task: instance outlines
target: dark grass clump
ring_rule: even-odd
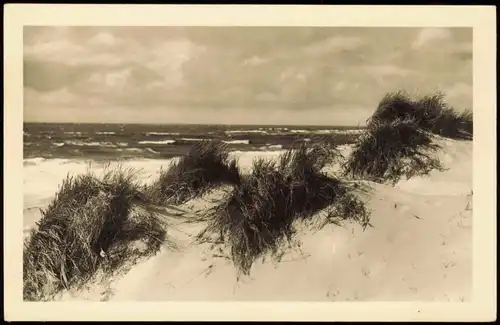
[[[443,94],[439,93],[422,97],[418,99],[412,99],[406,92],[398,91],[399,92],[389,93],[384,96],[380,102],[375,112],[368,122],[368,127],[370,123],[391,122],[395,120],[412,120],[421,128],[425,130],[444,137],[456,139],[464,139],[468,140],[472,139],[473,131],[473,116],[471,111],[467,110],[459,112],[445,102]]]
[[[350,200],[344,199],[344,204],[358,203],[358,199],[350,194],[349,188],[338,179],[327,176],[322,169],[336,158],[336,152],[328,146],[317,146],[310,148],[303,143],[295,150],[286,151],[276,160],[259,159],[254,161],[252,173],[244,176],[239,184],[234,187],[233,191],[228,193],[221,203],[208,212],[208,226],[199,236],[202,240],[208,235],[216,235],[216,241],[225,243],[230,247],[232,261],[242,273],[248,274],[254,261],[267,252],[277,253],[282,244],[290,242],[294,233],[293,224],[295,220],[305,220],[317,212],[330,206],[343,198],[350,196]],[[356,219],[364,224],[368,223],[368,213],[363,204],[359,204],[351,210],[341,209],[336,212],[345,212],[344,219]]]
[[[386,181],[395,183],[405,175],[407,179],[417,175],[425,175],[433,169],[442,169],[441,164],[437,158],[432,157],[432,153],[440,147],[433,142],[430,134],[421,129],[415,120],[395,120],[391,122],[382,122],[378,120],[372,120],[367,130],[360,138],[344,165],[345,173],[355,178],[359,178],[382,183]]]
[[[165,241],[166,233],[164,221],[157,215],[148,212],[138,194],[139,187],[135,181],[133,170],[107,170],[101,181],[89,173],[65,179],[54,199],[46,209],[42,211],[42,218],[24,243],[23,270],[23,296],[25,300],[42,300],[49,299],[60,290],[82,285],[100,270],[111,273],[128,262],[134,263],[138,258],[156,253]]]
[[[151,185],[146,188],[145,193],[157,204],[181,204],[193,198],[203,195],[217,186],[224,183],[235,184],[239,183],[240,177],[236,160],[229,159],[229,151],[226,145],[219,141],[202,141],[195,144],[185,156],[181,157],[179,161],[172,163],[168,169],[161,172],[159,178]]]

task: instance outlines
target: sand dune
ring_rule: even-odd
[[[208,244],[194,245],[191,241],[202,225],[182,223],[181,219],[172,219],[169,234],[174,237],[179,247],[179,251],[163,250],[155,256],[132,267],[129,272],[104,283],[92,284],[82,291],[64,293],[59,299],[76,299],[132,301],[188,300],[192,301],[237,300],[358,301],[468,301],[472,293],[472,141],[439,140],[443,146],[439,154],[446,171],[434,171],[428,176],[401,181],[394,186],[370,183],[371,192],[363,196],[372,213],[371,226],[364,230],[357,224],[346,224],[342,227],[330,225],[318,231],[311,230],[309,226],[298,224],[300,248],[291,250],[278,262],[270,260],[254,264],[250,276],[237,280],[236,270],[226,258],[216,257]],[[80,173],[86,171],[86,164],[62,160],[38,160],[24,165],[24,225],[27,230],[40,216],[38,208],[43,207],[51,200],[63,178],[69,173]],[[127,167],[142,168],[141,177],[143,181],[155,176],[162,165],[166,167],[168,161],[156,160],[139,160],[123,163]],[[189,202],[179,207],[189,215],[208,206],[221,195],[220,189],[203,198]],[[268,152],[234,152],[243,171],[250,171],[252,159],[257,156],[276,157],[280,151]],[[104,165],[94,164],[94,169],[98,174]]]

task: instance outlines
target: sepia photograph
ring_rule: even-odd
[[[190,26],[29,24],[22,26],[22,190],[22,301],[27,302],[260,302],[357,303],[368,302],[471,303],[474,299],[473,222],[476,216],[473,154],[477,149],[475,117],[478,113],[474,96],[474,28],[455,26]]]

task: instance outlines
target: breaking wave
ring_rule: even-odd
[[[140,141],[137,143],[142,144],[173,144],[177,141],[173,140],[161,140],[159,141]]]
[[[67,145],[87,147],[116,147],[116,145],[112,143],[108,142],[87,142],[71,140],[64,141],[64,144]]]
[[[103,135],[113,135],[117,133],[113,132],[96,132],[96,134]]]
[[[173,132],[145,132],[144,135],[149,136],[166,136],[164,135],[177,136],[181,134],[176,132],[172,133]]]

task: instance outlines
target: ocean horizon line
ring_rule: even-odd
[[[33,121],[23,121],[23,124],[48,124],[71,125],[139,125],[162,126],[221,126],[238,127],[240,126],[245,127],[249,126],[282,127],[294,127],[298,126],[305,127],[346,128],[357,128],[361,129],[366,128],[366,125],[336,125],[330,124],[326,125],[306,124],[243,124],[231,124],[221,123],[217,124],[209,123],[144,123],[136,122],[132,123],[122,122],[49,122],[45,121],[41,122]]]

